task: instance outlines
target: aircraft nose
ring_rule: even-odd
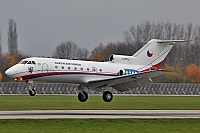
[[[12,77],[13,73],[14,75],[14,70],[11,66],[11,68],[7,69],[5,72],[6,75],[10,77]]]
[[[6,75],[9,76],[11,75],[11,73],[10,69],[7,69],[5,72]]]

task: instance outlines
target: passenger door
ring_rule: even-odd
[[[48,74],[48,65],[45,63],[43,63],[42,68],[42,76],[47,76]]]

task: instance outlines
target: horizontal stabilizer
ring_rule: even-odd
[[[193,40],[157,40],[157,43],[167,43],[180,42],[189,42]]]

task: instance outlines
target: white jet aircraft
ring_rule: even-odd
[[[112,87],[118,91],[122,92],[152,82],[151,78],[170,72],[163,69],[158,68],[172,48],[175,42],[188,42],[191,40],[164,40],[152,39],[146,44],[132,56],[120,55],[116,55],[112,54],[107,62],[84,61],[76,60],[59,59],[34,57],[24,59],[17,64],[8,69],[5,73],[12,78],[19,81],[24,80],[31,84],[34,81],[56,82],[59,83],[72,83],[78,86],[80,91],[78,95],[79,102],[84,102],[88,99],[88,95],[84,89],[86,87],[90,89],[93,88],[101,88]],[[104,90],[103,95],[103,100],[106,102],[110,102],[113,98],[112,92]],[[36,90],[30,88],[29,93],[32,97],[36,94]]]

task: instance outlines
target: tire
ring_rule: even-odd
[[[80,92],[79,92],[78,96],[78,100],[81,102],[83,102],[87,101],[88,97],[88,94],[84,91]]]
[[[29,90],[29,95],[31,96],[35,96],[36,92],[34,89],[30,89],[32,90]]]
[[[109,102],[112,101],[113,97],[112,93],[109,91],[105,91],[103,94],[103,99],[105,102]]]

